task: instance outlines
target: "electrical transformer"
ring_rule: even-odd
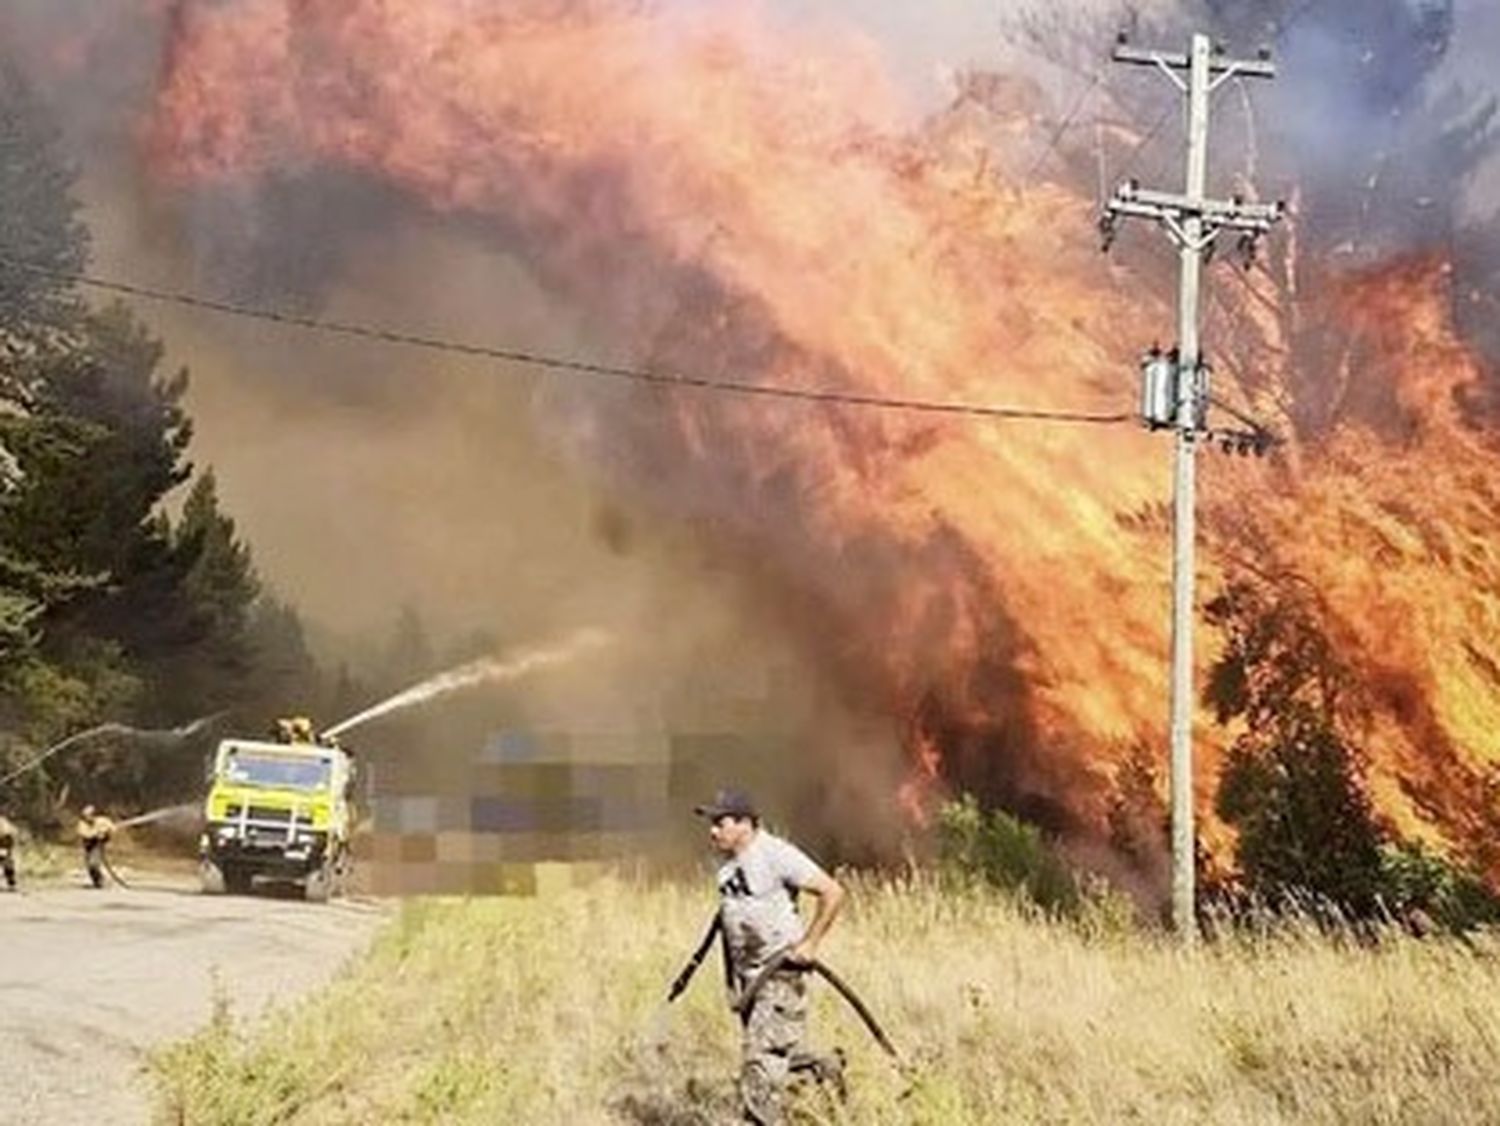
[[[1158,349],[1153,349],[1141,359],[1141,415],[1143,423],[1151,430],[1173,427],[1176,421],[1177,387],[1177,361],[1175,353],[1163,353]]]

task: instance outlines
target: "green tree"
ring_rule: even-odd
[[[1083,901],[1080,887],[1074,873],[1037,828],[999,809],[984,810],[971,794],[962,794],[959,799],[945,803],[938,811],[937,834],[941,866],[949,873],[962,879],[975,879],[1018,894],[1047,911],[1066,914],[1076,911]]]
[[[239,537],[233,520],[220,510],[216,478],[211,470],[196,478],[175,528],[170,529],[168,550],[143,577],[135,608],[149,602],[155,610],[149,621],[132,618],[127,624],[141,660],[152,670],[151,713],[161,720],[178,721],[221,709],[240,710],[252,693],[254,654],[249,632],[250,616],[261,590],[248,547]]]
[[[76,271],[86,259],[87,240],[71,190],[72,174],[60,157],[58,133],[46,118],[17,69],[0,56],[0,199],[6,202],[0,210],[0,520],[15,507],[24,478],[17,447],[40,444],[47,435],[62,443],[70,436],[32,418],[32,397],[44,356],[54,355],[77,306],[63,280],[16,266],[25,261],[58,272]],[[26,544],[0,527],[0,681],[8,685],[31,656],[40,634],[36,622],[61,583],[27,555]]]
[[[1274,900],[1293,894],[1312,894],[1360,914],[1376,907],[1384,837],[1365,791],[1360,759],[1346,732],[1358,726],[1351,676],[1320,629],[1315,606],[1290,582],[1275,590],[1255,582],[1234,582],[1206,607],[1208,619],[1224,633],[1225,647],[1213,668],[1205,694],[1222,725],[1238,721],[1242,729],[1229,748],[1217,792],[1217,812],[1238,831],[1237,861],[1249,888]]]
[[[0,58],[0,276],[0,769],[67,733],[108,719],[157,725],[228,708],[254,712],[296,684],[317,683],[316,671],[294,611],[262,597],[249,550],[220,506],[212,472],[197,478],[175,526],[165,513],[166,498],[192,476],[187,454],[192,425],[181,403],[188,375],[162,373],[163,345],[121,304],[95,311],[83,302],[70,278],[87,267],[88,239],[73,190],[76,175],[61,157],[58,133],[16,68]],[[124,742],[94,745],[25,780],[27,799],[45,806],[49,786],[146,795],[184,776],[178,763]]]
[[[216,477],[211,470],[198,477],[186,501],[175,535],[174,550],[185,565],[183,590],[205,636],[243,638],[250,608],[261,590],[248,546],[238,538],[234,521],[219,508]]]
[[[67,537],[45,497],[52,473],[68,473],[104,434],[96,424],[58,408],[50,399],[55,375],[78,352],[86,318],[66,276],[84,267],[88,243],[72,190],[74,174],[61,157],[57,132],[14,66],[0,57],[0,217],[0,663],[0,727],[10,734],[7,745],[18,743],[16,732],[45,733],[90,710],[97,695],[116,696],[118,660],[95,649],[71,673],[48,660],[41,651],[53,612],[106,580],[92,561],[71,555],[61,544]],[[68,496],[65,507],[81,508],[80,500]]]
[[[17,432],[12,446],[20,476],[0,509],[0,538],[18,558],[11,574],[31,579],[22,589],[32,598],[32,659],[47,664],[49,676],[34,676],[12,693],[11,705],[38,739],[48,740],[79,723],[138,718],[133,702],[123,703],[117,686],[127,677],[141,689],[151,676],[143,663],[172,645],[164,627],[175,621],[183,575],[173,556],[169,525],[159,509],[162,501],[189,473],[185,455],[192,428],[180,404],[187,374],[158,378],[162,346],[120,305],[100,311],[81,311],[75,316],[70,347],[48,351],[30,385],[28,425]],[[86,713],[55,707],[59,694],[35,692],[36,685],[86,677],[68,695],[97,701]]]

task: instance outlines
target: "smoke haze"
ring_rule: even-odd
[[[1100,170],[1172,185],[1181,134],[1143,135],[1173,94],[1153,73],[1113,74],[1064,122],[1123,18],[1154,42],[1209,23],[1240,51],[1274,41],[1284,77],[1247,103],[1231,89],[1220,102],[1215,181],[1293,198],[1298,216],[1276,276],[1317,280],[1460,240],[1457,291],[1474,292],[1467,339],[1481,350],[1500,254],[1474,232],[1494,215],[1482,61],[1500,40],[1495,16],[1411,2],[1293,4],[1057,5],[1002,20],[989,4],[663,3],[652,21],[630,4],[431,5],[433,43],[459,8],[493,18],[490,40],[457,20],[452,62],[473,88],[400,69],[408,37],[382,28],[369,5],[277,4],[28,1],[12,5],[0,30],[27,50],[81,160],[100,273],[437,335],[717,375],[1100,409],[1126,402],[1134,348],[1171,335],[1166,253],[1137,232],[1111,275],[1092,253],[1088,194]],[[536,689],[534,712],[585,724],[720,727],[757,722],[824,750],[846,807],[890,808],[897,785],[933,746],[950,774],[1061,830],[1098,822],[1112,749],[1153,732],[1162,720],[1162,561],[1152,507],[1167,494],[1159,457],[1144,437],[943,430],[903,421],[704,401],[151,308],[142,310],[192,372],[197,443],[271,582],[318,624],[331,651],[358,654],[409,604],[444,637],[480,630],[509,645],[588,626],[621,638],[621,654]],[[1285,338],[1232,306],[1212,312],[1226,371],[1254,407],[1315,445],[1353,418],[1396,429],[1410,411],[1399,380],[1351,377],[1341,335],[1316,318]],[[280,26],[296,11],[288,50],[219,55],[227,31]],[[326,90],[291,108],[211,85],[209,80]],[[1066,186],[1023,198],[986,178],[997,168]],[[385,77],[411,148],[380,142]],[[1255,490],[1214,468],[1227,513]],[[490,60],[512,34],[525,65],[499,75]],[[563,77],[569,49],[600,52]],[[1486,370],[1444,387],[1481,387]]]

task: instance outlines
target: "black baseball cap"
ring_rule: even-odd
[[[725,788],[717,791],[711,803],[701,804],[694,807],[694,814],[713,820],[726,816],[738,818],[758,819],[758,813],[752,798],[745,791],[733,788]]]

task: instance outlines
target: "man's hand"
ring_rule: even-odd
[[[805,938],[793,946],[788,956],[788,961],[795,965],[810,966],[816,959],[817,943],[809,938]]]

